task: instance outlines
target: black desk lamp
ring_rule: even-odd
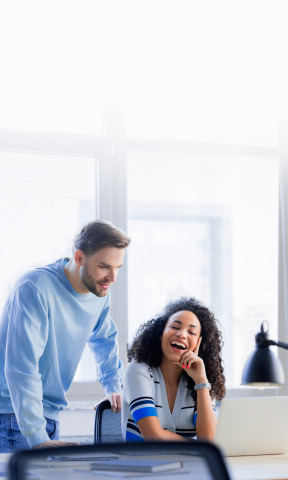
[[[242,380],[241,384],[245,385],[261,387],[274,386],[283,386],[285,382],[285,378],[283,368],[281,363],[277,356],[272,352],[270,351],[269,346],[274,345],[288,350],[288,344],[271,340],[268,337],[268,329],[264,331],[264,322],[261,323],[261,331],[255,335],[256,347],[255,351],[250,354],[243,369]]]

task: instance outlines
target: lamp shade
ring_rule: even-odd
[[[276,355],[267,347],[258,347],[249,355],[243,370],[241,385],[246,385],[262,387],[269,386],[283,386],[285,382],[285,378],[283,368],[280,361]]]

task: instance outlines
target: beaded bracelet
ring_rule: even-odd
[[[195,391],[200,389],[207,388],[210,390],[211,388],[211,384],[209,383],[202,383],[195,385],[194,388]]]

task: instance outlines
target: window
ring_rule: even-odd
[[[129,249],[129,336],[131,340],[139,324],[156,315],[168,301],[184,295],[194,296],[208,306],[219,320],[223,328],[225,373],[228,385],[239,385],[244,364],[250,352],[254,347],[254,337],[264,319],[269,321],[271,338],[277,338],[278,270],[278,159],[229,154],[223,151],[223,155],[178,153],[133,152],[128,155],[128,232],[133,240]]]
[[[65,146],[66,137],[61,137],[64,145],[60,154],[52,150],[48,153],[40,153],[39,141],[34,153],[23,153],[21,143],[17,151],[0,152],[1,179],[1,247],[6,253],[2,266],[4,274],[0,283],[0,301],[2,305],[15,279],[25,270],[70,254],[73,237],[82,225],[99,214],[127,230],[132,239],[127,254],[127,259],[112,293],[112,316],[118,325],[120,353],[125,363],[127,341],[131,340],[140,324],[159,312],[168,300],[184,295],[192,295],[202,301],[213,311],[223,327],[225,370],[228,386],[239,385],[242,369],[247,356],[254,347],[254,338],[263,319],[269,320],[271,338],[277,339],[278,253],[278,161],[274,149],[266,148],[242,152],[241,148],[212,146],[201,147],[183,142],[175,143],[152,141],[151,145],[140,140],[128,140],[126,153],[121,149],[122,161],[106,153],[113,151],[105,139],[89,142],[91,138],[83,138],[72,147]],[[98,383],[90,382],[96,378],[96,371],[90,350],[86,349],[76,374],[75,396],[83,398],[98,392]],[[129,301],[126,307],[127,290]]]
[[[25,271],[36,266],[54,262],[58,258],[65,256],[70,257],[72,244],[74,236],[84,223],[95,217],[96,207],[96,176],[95,159],[91,157],[70,156],[29,153],[0,152],[0,215],[1,219],[0,228],[0,242],[2,254],[0,288],[0,308],[1,312],[6,298],[17,277]],[[95,364],[89,349],[87,347],[76,374],[75,380],[94,380],[96,376]]]

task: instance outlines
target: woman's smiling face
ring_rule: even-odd
[[[163,356],[169,360],[174,361],[179,361],[183,353],[188,350],[194,351],[196,347],[198,340],[201,335],[201,326],[197,317],[194,313],[185,310],[177,312],[169,318],[164,329],[161,340],[161,347]]]

